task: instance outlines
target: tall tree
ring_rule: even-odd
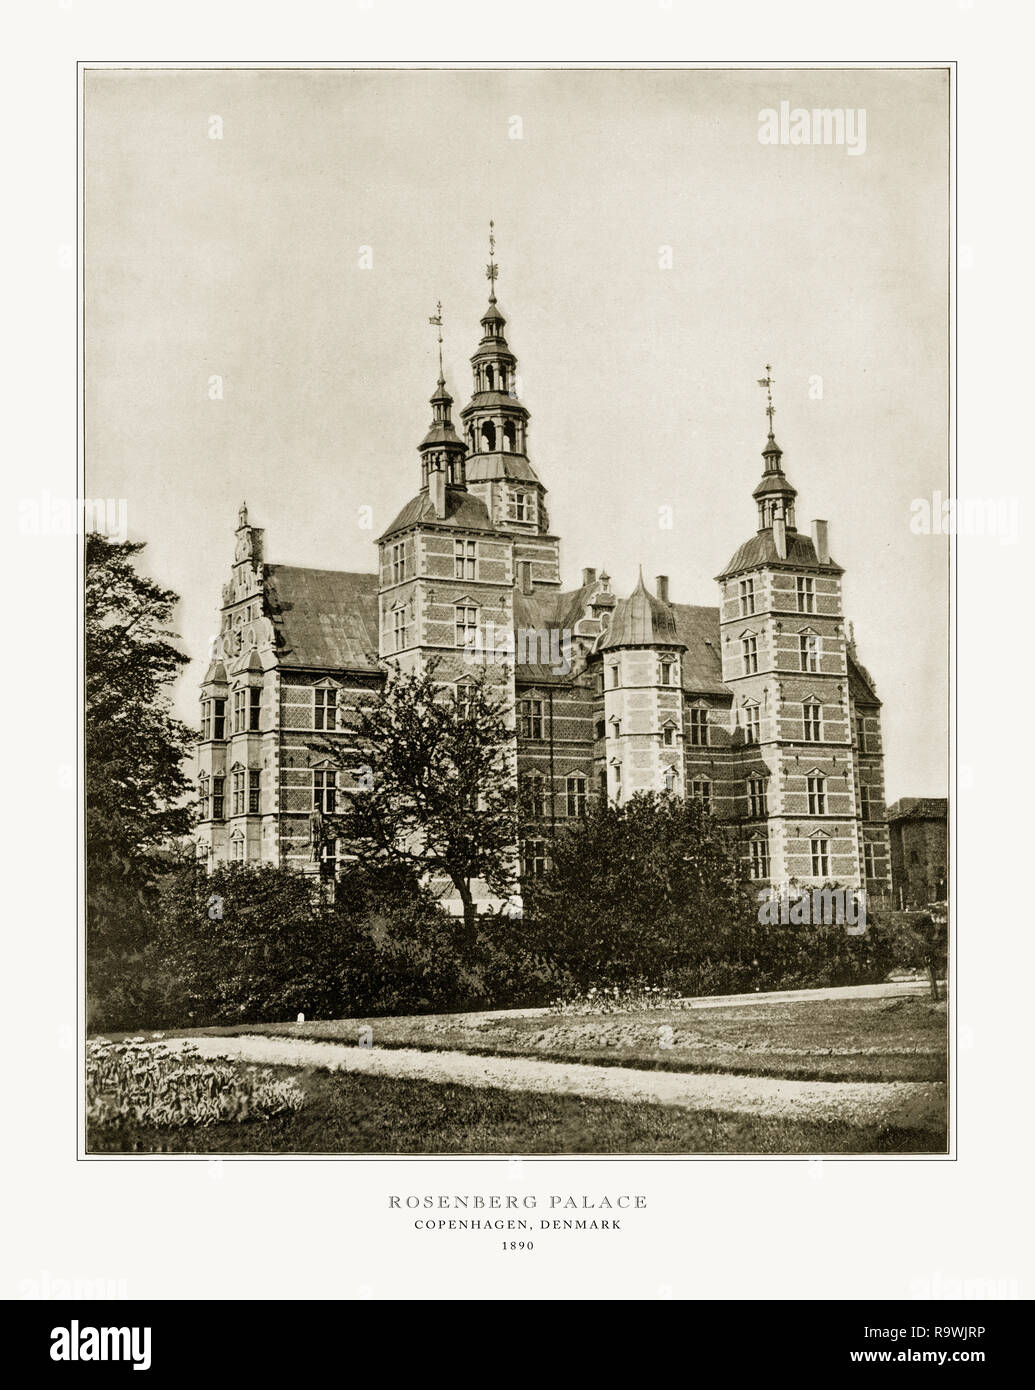
[[[433,661],[420,673],[405,673],[392,664],[383,689],[363,699],[354,714],[349,748],[326,738],[311,746],[345,770],[347,783],[339,812],[326,818],[319,832],[325,840],[339,837],[361,863],[402,865],[452,884],[462,904],[467,940],[473,944],[478,929],[474,885],[479,879],[500,897],[513,893],[517,879],[516,846],[515,737],[506,702],[496,694],[483,667],[457,689],[436,679],[438,663]]]
[[[639,793],[626,803],[601,805],[586,818],[562,830],[550,845],[550,869],[526,889],[525,929],[530,943],[584,986],[621,983],[642,979],[657,985],[692,979],[709,962],[738,961],[750,947],[757,907],[744,883],[741,855],[730,828],[712,817],[700,802],[663,793]]]
[[[137,572],[133,562],[144,543],[114,542],[93,532],[86,541],[85,611],[85,765],[88,920],[92,947],[131,949],[141,943],[132,939],[158,864],[150,851],[191,829],[193,810],[186,798],[192,787],[183,763],[197,734],[171,714],[170,687],[186,662],[169,627],[179,596]]]

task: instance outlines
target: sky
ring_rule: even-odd
[[[715,576],[757,525],[753,498],[767,426],[759,380],[772,363],[776,433],[797,498],[798,527],[827,518],[832,556],[844,567],[845,612],[883,703],[887,797],[947,795],[948,541],[911,530],[914,500],[948,494],[948,79],[943,70],[435,71],[90,69],[84,76],[86,497],[125,499],[130,538],[148,542],[140,566],[182,595],[176,625],[191,662],[175,690],[176,712],[192,724],[241,501],[265,532],[268,562],[373,571],[374,539],[419,486],[418,445],[430,420],[438,350],[429,318],[443,302],[446,377],[459,411],[471,393],[470,365],[487,296],[488,220],[495,219],[498,295],[530,420],[529,455],[544,485],[567,588],[586,566],[608,569],[617,592],[668,573],[673,602],[716,605]],[[759,115],[781,105],[866,111],[865,151],[820,144],[761,144]],[[210,398],[211,377],[222,378],[222,399]]]

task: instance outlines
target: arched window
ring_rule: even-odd
[[[494,369],[492,365],[487,365],[485,369],[486,383],[486,389],[492,392],[495,388]]]
[[[512,421],[508,421],[503,425],[502,440],[502,447],[504,452],[511,452],[515,450],[516,436],[515,426]]]
[[[483,450],[491,452],[496,450],[496,428],[492,421],[484,421],[481,427],[481,446]]]

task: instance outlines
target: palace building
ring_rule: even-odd
[[[220,631],[201,689],[201,739],[198,745],[199,851],[211,862],[249,860],[332,874],[348,846],[322,843],[318,824],[349,792],[336,768],[311,750],[314,734],[347,737],[349,707],[383,682],[387,661],[413,670],[435,655],[441,680],[458,685],[471,678],[472,659],[485,664],[516,715],[514,774],[522,788],[521,858],[523,878],[543,872],[551,832],[606,797],[619,803],[644,790],[699,798],[714,815],[737,825],[750,874],[762,884],[866,886],[875,896],[890,892],[890,849],[884,801],[881,706],[842,610],[842,569],[831,556],[826,520],[798,531],[795,494],[773,433],[772,396],[753,531],[717,575],[718,606],[674,602],[665,575],[620,597],[604,571],[586,567],[576,589],[561,589],[560,541],[551,527],[545,488],[529,456],[529,413],[515,394],[516,367],[495,293],[497,266],[489,261],[490,295],[472,364],[472,394],[455,421],[441,366],[428,430],[419,446],[419,486],[378,540],[376,570],[359,573],[285,566],[266,556],[263,533],[240,507],[231,576],[223,586]]]

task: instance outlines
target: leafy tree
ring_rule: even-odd
[[[582,987],[644,980],[652,984],[679,984],[710,975],[720,966],[727,977],[745,964],[756,925],[756,904],[743,883],[741,856],[730,829],[711,817],[699,801],[642,792],[624,804],[600,806],[584,820],[561,831],[552,844],[548,872],[525,889],[527,945],[549,957]]]
[[[197,734],[170,713],[170,688],[187,659],[175,645],[169,626],[179,596],[136,571],[133,562],[144,543],[114,542],[99,534],[89,534],[86,545],[85,610],[85,749],[88,931],[91,950],[133,950],[141,946],[148,898],[163,863],[154,850],[192,827],[193,809],[184,799],[192,789],[184,764]]]
[[[436,679],[437,662],[431,661],[422,672],[404,673],[393,664],[382,689],[365,698],[354,714],[350,750],[329,739],[310,745],[352,776],[353,789],[346,788],[343,810],[327,817],[320,831],[325,840],[340,837],[362,865],[391,865],[452,883],[463,906],[466,940],[472,947],[477,937],[477,914],[472,885],[482,879],[500,897],[512,893],[516,883],[516,796],[513,783],[515,744],[507,706],[490,685],[488,669],[482,667],[459,691]]]
[[[925,970],[928,975],[932,999],[938,1001],[940,996],[938,980],[947,967],[947,918],[943,913],[917,910],[889,911],[883,924],[884,931],[890,940],[893,964],[904,968]]]

